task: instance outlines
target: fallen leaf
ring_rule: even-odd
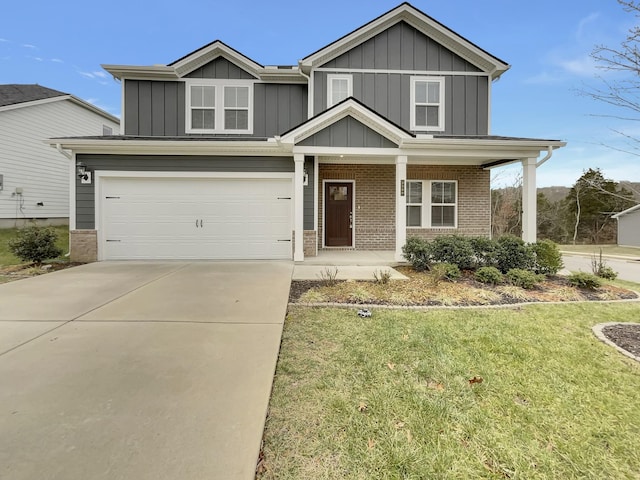
[[[391,363],[388,363],[387,365],[390,370],[394,370],[395,368],[395,364]]]
[[[548,442],[547,447],[546,445],[546,450],[550,452],[554,450],[555,446],[552,442]]]
[[[358,406],[358,411],[361,412],[365,412],[367,410],[368,406],[365,402],[360,402]]]
[[[373,449],[375,445],[375,441],[373,439],[369,438],[368,441],[368,448],[369,450]]]
[[[401,421],[399,421],[395,423],[395,428],[399,430],[400,429],[402,429],[405,425],[405,423]]]
[[[408,443],[411,443],[413,439],[413,437],[410,431],[411,430],[407,430],[407,439]]]
[[[409,339],[409,335],[406,334],[402,336],[402,339],[406,341],[407,340]]]
[[[427,385],[428,388],[439,391],[443,391],[444,390],[444,386],[442,383],[438,382],[429,381]]]
[[[469,384],[472,385],[476,383],[478,383],[478,384],[483,382],[483,378],[481,377],[475,376],[471,379],[469,379]]]

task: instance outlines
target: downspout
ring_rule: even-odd
[[[548,146],[547,149],[547,155],[535,164],[537,169],[539,167],[551,158],[553,154],[553,148],[550,146]]]
[[[308,119],[313,117],[313,99],[312,84],[313,82],[311,76],[304,73],[302,67],[301,60],[298,63],[299,72],[303,77],[307,79],[308,91],[308,113],[307,117]]]
[[[63,149],[62,148],[61,144],[57,143],[56,146],[57,151],[66,157],[70,160],[72,159],[72,156],[68,152]]]

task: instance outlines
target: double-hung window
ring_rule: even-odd
[[[327,77],[327,109],[347,98],[353,95],[353,84],[351,75],[329,74]]]
[[[411,107],[410,112],[410,128],[414,131],[444,131],[444,101],[445,93],[444,91],[445,81],[443,77],[411,77],[410,85],[411,89],[410,94]]]
[[[406,203],[407,213],[406,217],[407,227],[428,228],[455,228],[457,224],[457,181],[433,181],[411,180],[406,182],[407,188],[407,196]]]
[[[201,80],[187,82],[186,87],[187,122],[186,133],[201,133],[248,134],[252,133],[253,114],[253,83],[234,80]]]

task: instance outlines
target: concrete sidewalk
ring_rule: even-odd
[[[1,476],[14,480],[61,479],[253,479],[276,365],[293,265],[281,262],[101,262],[0,285],[0,412],[0,436],[6,440],[0,450]]]

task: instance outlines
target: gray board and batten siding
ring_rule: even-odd
[[[301,146],[325,146],[355,148],[398,148],[396,144],[350,116],[348,116],[340,120],[298,143]]]
[[[124,112],[125,134],[139,136],[186,136],[186,105],[185,82],[179,81],[124,80],[125,107]],[[307,120],[308,103],[307,98],[307,86],[303,84],[284,84],[255,82],[253,97],[253,137],[260,138],[272,137],[288,131]],[[225,59],[218,58],[189,74],[189,78],[226,79],[254,79],[251,75]],[[188,136],[198,136],[198,134],[188,134]]]
[[[124,171],[147,172],[278,172],[294,173],[294,162],[292,157],[224,157],[220,156],[122,155],[85,154],[77,154],[77,161],[81,161],[92,171]],[[95,229],[95,182],[88,184],[83,184],[76,177],[76,229]],[[314,216],[313,212],[314,198],[314,162],[313,157],[305,157],[305,168],[309,177],[308,185],[304,187],[304,228],[310,230],[314,229]]]
[[[327,109],[327,75],[341,73],[353,75],[353,96],[373,110],[406,129],[410,130],[410,77],[420,75],[419,71],[439,72],[436,74],[445,78],[445,131],[437,133],[449,135],[487,135],[489,110],[489,75],[478,75],[479,69],[442,45],[434,41],[405,22],[401,22],[324,64],[319,68],[332,70],[314,72],[314,115]],[[381,73],[361,72],[357,70],[381,70]],[[407,70],[407,74],[395,72]]]

